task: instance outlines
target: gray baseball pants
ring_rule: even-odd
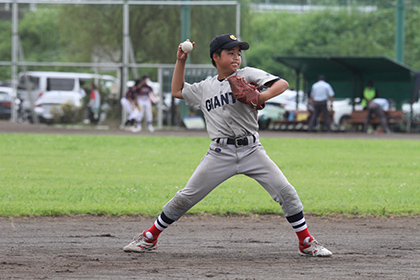
[[[294,215],[302,211],[303,206],[294,187],[288,181],[277,165],[270,159],[265,150],[259,142],[257,133],[255,138],[248,136],[249,140],[249,145],[243,146],[228,145],[224,138],[218,143],[214,140],[210,145],[208,152],[203,158],[184,188],[176,193],[176,194],[163,208],[165,215],[172,220],[176,221],[192,207],[200,201],[221,183],[233,176],[239,174],[243,174],[252,178],[262,185],[275,201],[280,204],[286,217]]]

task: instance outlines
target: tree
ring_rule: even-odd
[[[4,20],[0,20],[0,38],[5,38],[2,40],[0,40],[0,61],[9,61],[11,58],[11,39],[9,40],[6,38],[11,38],[11,22],[9,21]],[[11,70],[10,67],[6,66],[2,66],[1,68],[0,66],[0,80],[5,80],[10,79],[11,74]]]
[[[61,20],[59,25],[61,34],[67,39],[66,52],[68,59],[79,61],[90,61],[93,53],[105,61],[120,62],[122,46],[122,6],[111,5],[97,6],[87,6],[69,5],[61,7],[60,14]],[[137,63],[160,63],[173,64],[176,54],[176,48],[181,41],[180,34],[180,6],[132,5],[130,9],[129,22],[130,36]],[[191,13],[191,39],[197,43],[190,61],[192,63],[210,63],[208,51],[208,44],[212,37],[223,32],[229,32],[234,33],[235,27],[235,7],[193,6]]]
[[[384,9],[369,13],[360,13],[357,9],[337,11],[327,10],[301,14],[295,14],[272,12],[252,14],[253,22],[247,31],[246,36],[252,45],[247,54],[249,65],[263,68],[288,79],[293,85],[295,80],[295,73],[286,67],[272,60],[272,55],[305,55],[324,56],[331,55],[366,56],[383,56],[394,57],[395,9]],[[406,29],[406,40],[405,63],[415,68],[420,68],[419,55],[418,44],[420,40],[420,32],[417,27],[420,17],[420,13],[415,9],[411,9],[407,12]]]
[[[273,12],[255,12],[250,10],[248,4],[255,1],[241,0],[241,21],[242,39],[250,43],[251,48],[244,53],[248,65],[261,68],[294,81],[294,72],[271,59],[275,55],[353,55],[364,56],[383,55],[394,57],[395,10],[392,4],[394,0],[374,1],[371,4],[380,4],[377,11],[367,13],[360,12],[355,4],[351,9],[318,11],[299,14]],[[19,32],[26,60],[33,61],[92,62],[96,56],[104,62],[122,62],[122,37],[123,11],[121,5],[39,5],[36,11],[24,10],[19,21]],[[180,42],[180,6],[130,5],[130,34],[137,63],[158,63],[173,64],[177,47]],[[236,32],[236,6],[191,6],[191,39],[197,43],[190,57],[190,64],[210,64],[208,45],[211,39],[219,34]],[[406,10],[406,34],[405,63],[415,68],[420,68],[419,55],[420,31],[417,27],[420,17],[420,11],[413,5],[407,5]],[[0,45],[0,60],[9,61],[11,56],[11,40],[1,40]],[[4,38],[11,38],[11,21],[0,21],[0,35]],[[11,70],[7,67],[1,67],[0,74],[8,77]],[[323,2],[344,5],[346,1],[326,1]],[[68,67],[54,67],[53,70],[69,70]],[[299,0],[295,0],[297,4],[307,2]],[[151,71],[145,68],[138,71]]]
[[[52,8],[39,8],[38,10],[25,13],[24,17],[19,22],[19,35],[26,61],[59,61],[63,55],[64,48],[62,43],[63,39],[58,28],[59,17],[56,9]]]

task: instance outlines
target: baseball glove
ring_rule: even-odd
[[[234,98],[239,101],[243,103],[248,104],[251,108],[259,110],[264,108],[265,104],[259,104],[259,96],[260,92],[257,86],[253,84],[248,83],[243,77],[236,75],[227,78],[230,84]]]

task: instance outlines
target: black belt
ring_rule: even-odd
[[[249,144],[250,144],[247,136],[240,138],[227,138],[227,142],[225,142],[229,145],[235,145],[236,147],[245,146]],[[256,140],[256,137],[253,135],[252,134],[253,140],[254,144]],[[220,143],[220,138],[218,138],[217,141],[217,143]]]

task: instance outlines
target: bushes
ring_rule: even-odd
[[[67,101],[67,102],[61,105],[60,107],[56,106],[52,108],[51,113],[53,116],[53,121],[56,123],[75,123],[81,121],[83,117],[83,107],[79,107],[75,106],[74,102],[70,101]]]

